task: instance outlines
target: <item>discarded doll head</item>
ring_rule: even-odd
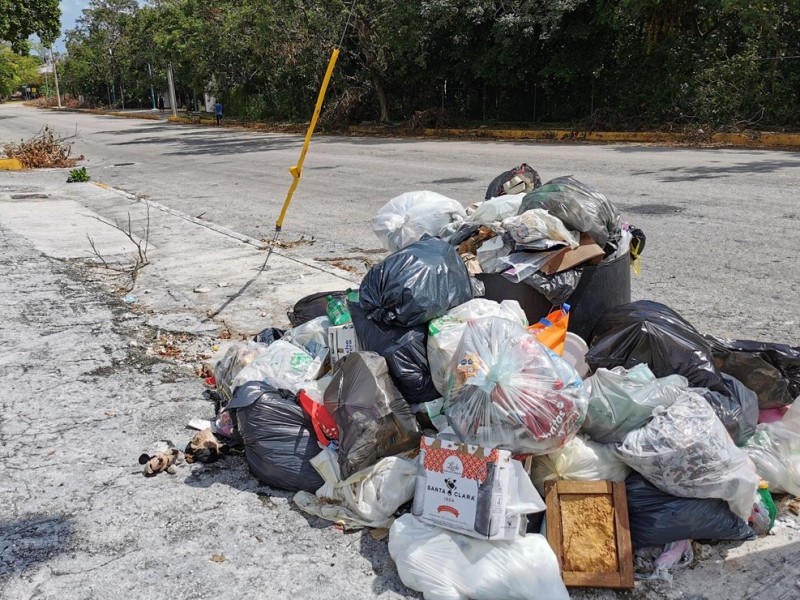
[[[195,463],[193,462],[208,463],[215,462],[219,457],[227,452],[227,446],[219,441],[214,435],[211,429],[208,428],[197,433],[185,448],[185,458],[187,463]]]

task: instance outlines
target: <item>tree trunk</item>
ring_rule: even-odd
[[[388,102],[385,89],[381,80],[381,61],[378,56],[379,50],[373,43],[373,37],[370,29],[363,16],[359,16],[354,23],[354,28],[357,34],[361,47],[367,69],[370,74],[378,101],[380,114],[379,121],[384,123],[389,121]]]
[[[379,122],[384,123],[389,121],[388,101],[386,95],[385,88],[377,77],[373,76],[373,81],[379,105],[380,113]]]

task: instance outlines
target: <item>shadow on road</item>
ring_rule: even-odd
[[[0,577],[16,573],[22,573],[32,566],[46,562],[58,554],[65,552],[73,533],[73,527],[69,517],[57,516],[37,515],[16,520],[0,521]]]
[[[661,182],[685,182],[728,177],[745,174],[765,174],[772,173],[782,170],[800,168],[800,160],[783,159],[785,160],[759,161],[742,162],[731,165],[700,165],[692,167],[673,167],[655,170],[648,170],[632,171],[631,175],[645,175],[652,176],[661,174]]]

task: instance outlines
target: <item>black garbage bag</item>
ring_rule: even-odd
[[[439,239],[431,237],[424,238],[392,254],[369,270],[361,283],[359,294],[361,307],[369,320],[395,326],[413,327],[424,324],[443,315],[450,309],[473,298],[472,287],[467,269],[454,247]]]
[[[420,437],[419,426],[407,403],[396,389],[389,375],[386,360],[376,353],[359,351],[350,354],[337,364],[337,369],[324,394],[324,404],[335,418],[339,431],[339,445],[338,458],[342,477],[346,478],[361,469],[371,466],[384,457],[398,454],[418,446]]]
[[[601,316],[592,333],[590,347],[585,360],[592,370],[621,366],[628,368],[646,362],[657,377],[679,374],[686,377],[692,387],[701,387],[727,395],[730,393],[712,359],[710,347],[697,330],[676,312],[663,304],[647,300],[642,300],[608,309]]]
[[[295,304],[292,310],[287,312],[287,317],[294,328],[317,317],[326,316],[327,312],[327,296],[332,295],[330,296],[346,302],[347,296],[347,291],[331,291],[312,294],[301,299]]]
[[[266,328],[254,336],[253,341],[268,345],[282,338],[286,330],[283,329],[271,327],[270,328]]]
[[[737,446],[742,446],[754,435],[759,416],[759,407],[757,395],[735,378],[722,372],[721,376],[728,390],[728,394],[712,391],[706,391],[701,394],[714,410]]]
[[[743,340],[726,340],[707,335],[705,337],[711,347],[714,361],[719,370],[735,377],[758,395],[759,407],[763,409],[777,408],[791,404],[800,396],[800,347],[793,347],[782,344]]]
[[[699,540],[744,540],[756,537],[750,526],[731,511],[726,501],[718,499],[676,497],[661,491],[645,479],[638,473],[634,472],[625,479],[631,541],[634,549],[661,545],[686,539]]]
[[[583,273],[583,267],[580,266],[550,275],[538,271],[525,278],[523,282],[531,287],[543,296],[554,306],[560,305],[567,301],[577,288]]]
[[[555,178],[525,196],[519,209],[518,214],[537,208],[542,208],[562,220],[568,229],[587,233],[596,243],[607,251],[616,249],[615,242],[619,240],[621,233],[620,215],[615,206],[602,194],[593,188],[578,181],[573,176]],[[605,248],[610,242],[613,248]]]
[[[502,173],[492,180],[487,189],[485,197],[486,200],[508,194],[526,193],[542,186],[542,181],[538,173],[531,167],[524,163],[519,166]],[[511,185],[508,192],[504,187],[507,182]]]
[[[313,493],[325,483],[309,461],[321,451],[311,423],[293,394],[287,390],[279,390],[263,382],[249,382],[238,387],[228,407],[231,411],[235,408],[235,423],[245,449],[245,457],[251,472],[262,482],[275,488],[293,491],[302,490]]]
[[[395,327],[372,321],[368,319],[358,303],[349,302],[348,306],[361,350],[376,352],[386,360],[390,375],[396,387],[408,403],[413,404],[427,402],[440,396],[433,384],[427,357],[427,325],[421,325],[413,328]]]

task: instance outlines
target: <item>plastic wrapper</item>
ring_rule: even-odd
[[[748,525],[746,521],[734,514],[724,500],[712,498],[688,498],[675,496],[661,490],[637,473],[633,473],[625,480],[628,511],[632,545],[635,549],[666,544],[686,539],[707,540],[744,540],[754,537],[754,533]]]
[[[233,380],[231,387],[235,388],[249,381],[266,381],[278,388],[290,390],[296,394],[306,383],[317,378],[323,365],[323,359],[319,357],[313,357],[306,351],[282,339],[275,342],[267,347],[255,360],[239,371]]]
[[[755,464],[758,475],[768,482],[770,491],[777,493],[788,493],[800,497],[800,411],[794,403],[782,420],[758,425],[755,434],[748,442],[744,449]]]
[[[388,325],[367,319],[365,313],[357,303],[349,302],[349,308],[361,350],[376,352],[385,358],[393,382],[401,394],[410,404],[423,403],[437,398],[441,396],[434,386],[427,357],[426,342],[427,334],[425,324],[410,328]]]
[[[459,202],[434,192],[426,191],[407,192],[396,197],[379,209],[372,222],[374,231],[384,247],[391,252],[395,252],[421,239],[424,235],[437,236],[441,230],[447,226],[463,222],[466,218],[465,210]]]
[[[481,204],[469,217],[469,221],[473,223],[486,224],[490,224],[502,221],[507,218],[517,214],[525,194],[504,195],[492,198]]]
[[[660,580],[669,582],[673,580],[670,570],[679,570],[688,567],[694,560],[694,555],[691,540],[687,539],[669,543],[665,547],[662,553],[658,556],[654,562],[654,569],[652,573],[648,575],[636,573],[636,579],[645,580]]]
[[[476,255],[483,273],[498,273],[507,269],[507,264],[504,260],[513,250],[514,244],[510,237],[503,235],[499,235],[485,241],[477,248]]]
[[[569,176],[553,179],[525,196],[520,209],[519,214],[538,208],[544,209],[557,218],[569,229],[587,233],[599,246],[604,247],[611,241],[616,241],[620,235],[620,216],[615,206],[601,193]]]
[[[502,222],[502,226],[512,237],[518,243],[525,244],[544,239],[563,241],[573,249],[579,246],[579,236],[568,230],[561,220],[547,212],[547,210],[537,208],[506,218]]]
[[[278,328],[271,327],[264,329],[254,336],[253,341],[256,342],[268,345],[275,341],[280,340],[285,332],[285,330]]]
[[[782,344],[742,340],[725,340],[706,335],[705,338],[710,344],[716,366],[722,371],[738,379],[747,387],[757,393],[760,409],[776,408],[792,404],[800,395],[800,347],[793,347]]]
[[[304,511],[334,522],[348,530],[364,527],[389,528],[394,520],[393,514],[413,497],[417,469],[415,460],[394,456],[383,458],[376,464],[355,473],[345,480],[341,479],[336,451],[326,449],[310,461],[326,482],[314,495],[301,491],[294,496],[293,501]]]
[[[467,269],[454,247],[436,238],[425,238],[391,255],[371,268],[367,273],[360,286],[360,305],[370,320],[390,325],[412,327],[424,324],[444,314],[451,308],[472,299],[472,287]]]
[[[256,360],[267,352],[269,345],[262,343],[249,341],[234,343],[228,348],[223,356],[214,366],[214,374],[216,385],[216,389],[220,396],[223,408],[231,399],[234,391],[233,381],[242,369]]]
[[[543,266],[549,262],[561,250],[552,250],[540,252],[517,252],[497,258],[503,266],[499,268],[503,273],[504,277],[515,283],[523,281],[538,271]]]
[[[630,468],[626,465],[615,455],[611,446],[607,444],[601,444],[579,435],[572,439],[561,449],[546,455],[533,457],[531,475],[534,484],[540,493],[544,495],[544,482],[550,480],[567,480],[590,481],[596,480],[619,481],[624,481],[630,473]]]
[[[744,452],[736,446],[710,406],[700,395],[687,390],[668,408],[657,407],[654,411],[652,420],[642,427],[629,433],[615,450],[622,461],[641,474],[662,491],[682,497],[701,498],[718,498],[726,501],[732,512],[744,520],[749,518],[755,501],[759,478],[752,462]],[[693,537],[682,534],[678,539]]]
[[[422,523],[409,513],[396,520],[390,530],[388,548],[403,584],[412,589],[422,592],[425,600],[514,600],[529,599],[552,600],[569,600],[569,595],[561,577],[557,559],[545,538],[537,533],[507,542],[493,542],[469,537]]]
[[[654,408],[671,406],[675,401],[688,387],[688,381],[679,374],[657,379],[646,364],[640,364],[628,370],[618,366],[612,370],[600,369],[584,381],[589,397],[589,403],[586,418],[581,429],[597,442],[614,443],[621,442],[629,432],[640,427],[650,420]]]
[[[544,297],[554,306],[562,304],[568,301],[579,285],[583,272],[583,267],[577,267],[549,275],[539,272],[534,272],[521,281],[531,287]],[[513,276],[507,276],[511,281],[515,281]]]
[[[699,389],[698,391],[712,407],[736,444],[742,446],[755,432],[759,417],[758,400],[756,393],[746,387],[732,376],[722,373],[722,378],[730,393],[726,394]]]
[[[329,291],[313,294],[305,297],[300,300],[294,305],[293,309],[287,312],[287,317],[294,328],[313,319],[318,317],[327,316],[327,297],[330,296],[345,301],[347,298],[347,291]]]
[[[640,363],[646,363],[658,378],[678,373],[686,378],[692,387],[699,387],[726,394],[730,393],[713,361],[710,347],[696,329],[673,310],[660,303],[643,300],[608,309],[601,316],[595,327],[586,360],[592,369],[620,367],[630,368]]]
[[[533,168],[523,162],[522,164],[502,173],[493,179],[487,188],[485,199],[487,200],[507,194],[506,183],[510,187],[515,190],[519,187],[523,188],[524,192],[529,192],[542,185],[541,179],[539,175]],[[520,179],[513,181],[517,176]]]
[[[433,320],[428,324],[427,357],[433,384],[440,393],[444,392],[448,369],[469,320],[489,316],[498,316],[520,324],[525,328],[528,324],[526,315],[516,300],[505,300],[501,303],[481,298],[471,300],[450,310],[442,317]]]
[[[328,340],[328,329],[331,325],[330,321],[327,316],[321,316],[313,319],[286,331],[281,339],[302,348],[311,349],[321,346],[327,346]]]
[[[252,473],[262,482],[275,488],[293,491],[303,490],[313,492],[325,483],[310,463],[311,459],[319,453],[319,447],[309,419],[300,406],[293,395],[284,390],[280,391],[268,384],[261,382],[250,382],[239,387],[229,406],[231,410],[235,409],[235,421],[245,449],[245,458]]]
[[[559,449],[575,435],[585,416],[587,399],[581,379],[571,365],[538,342],[522,325],[499,317],[486,317],[469,321],[450,365],[444,395],[448,421],[461,441],[490,448],[502,448],[517,453],[543,454]]]
[[[325,391],[324,404],[333,415],[339,428],[339,462],[342,475],[346,478],[359,470],[375,464],[379,459],[413,449],[419,445],[420,431],[417,422],[408,405],[392,383],[385,360],[374,352],[355,352],[348,355],[339,364],[332,381]]]

